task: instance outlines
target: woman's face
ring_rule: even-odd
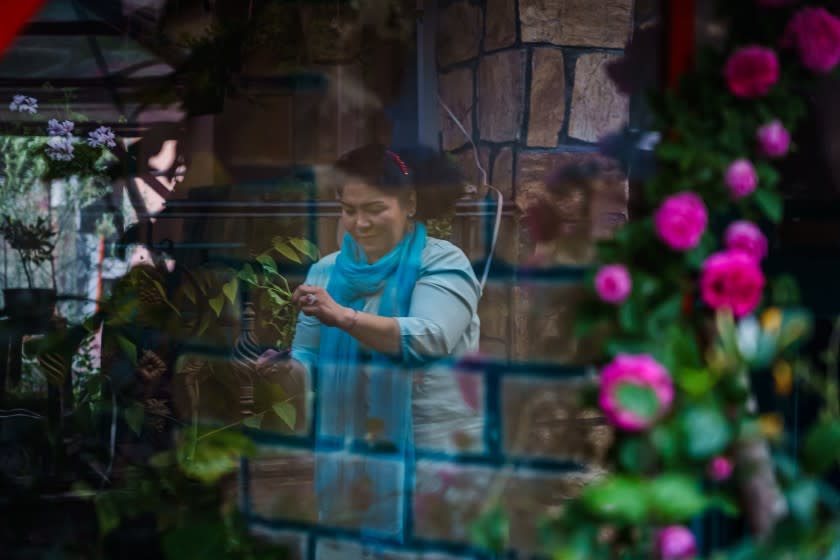
[[[405,201],[397,196],[385,193],[363,182],[351,181],[343,186],[340,198],[342,209],[341,217],[344,228],[363,249],[370,263],[377,261],[391,250],[400,242],[407,231],[410,217],[414,212],[414,193],[410,194]]]

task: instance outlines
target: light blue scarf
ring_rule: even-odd
[[[365,384],[361,382],[361,364],[359,342],[340,328],[321,326],[318,374],[318,386],[320,405],[318,436],[338,437],[345,443],[366,433],[374,421],[381,429],[379,436],[395,447],[405,460],[412,460],[413,449],[411,403],[412,377],[400,356],[388,356],[372,351]],[[365,298],[382,291],[378,315],[392,317],[406,316],[409,311],[411,297],[419,275],[422,254],[427,238],[426,228],[418,223],[389,253],[373,264],[368,264],[364,252],[349,234],[345,236],[326,290],[338,304],[358,310],[363,309]],[[320,459],[316,471],[316,483],[319,495],[321,522],[342,523],[335,516],[347,515],[347,508],[354,486],[369,484],[375,498],[365,511],[353,510],[352,515],[361,526],[363,536],[370,531],[376,533],[387,525],[398,534],[402,532],[402,518],[391,508],[394,500],[387,497],[402,491],[401,487],[394,488],[395,480],[390,472],[380,472],[376,462],[364,461],[352,467],[338,455],[328,454]],[[360,394],[361,386],[366,386],[367,394]]]
[[[411,298],[420,270],[422,253],[427,239],[426,227],[418,223],[391,251],[373,264],[368,264],[363,250],[348,233],[345,236],[326,290],[338,304],[358,310],[363,309],[365,298],[382,291],[378,315],[389,317],[407,316]],[[358,384],[360,358],[358,341],[340,328],[321,326],[319,363],[320,377],[322,433],[337,435],[335,428],[352,437],[358,436],[360,432],[348,433],[352,429],[361,427],[353,425],[352,409],[358,409],[360,395],[353,393]],[[391,374],[380,371],[398,367],[401,361],[372,351],[373,378],[369,382],[368,403],[368,417],[382,422],[388,439],[394,443],[404,434],[406,409],[410,407],[410,380],[408,374]]]

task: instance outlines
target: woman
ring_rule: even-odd
[[[320,520],[339,525],[351,522],[376,531],[398,532],[402,525],[394,501],[386,498],[403,489],[390,467],[370,461],[352,461],[343,453],[353,441],[364,440],[407,457],[413,451],[412,414],[412,371],[436,360],[477,350],[479,337],[478,303],[480,287],[465,253],[449,242],[429,237],[423,221],[450,210],[461,193],[456,171],[448,162],[418,151],[405,159],[379,145],[369,145],[345,155],[335,164],[340,177],[341,222],[346,232],[339,252],[326,256],[312,266],[304,283],[294,292],[293,301],[301,309],[291,355],[303,368],[317,367],[316,393],[319,401],[316,435],[320,450],[337,452],[320,454],[317,469]],[[366,496],[359,499],[359,488],[365,488]],[[428,386],[419,390],[428,394]]]

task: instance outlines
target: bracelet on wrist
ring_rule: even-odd
[[[355,327],[358,319],[358,310],[354,309],[353,310],[353,314],[350,320],[350,321],[349,325],[344,329],[348,332],[349,332]]]

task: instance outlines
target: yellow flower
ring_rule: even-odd
[[[779,438],[783,431],[783,419],[781,415],[777,413],[766,413],[758,417],[759,428],[762,434],[769,439],[775,440]]]
[[[793,373],[790,364],[784,360],[778,360],[773,368],[772,373],[774,380],[774,387],[776,394],[786,396],[790,394],[793,386]]]
[[[760,321],[763,330],[768,331],[777,331],[780,329],[782,322],[782,313],[780,309],[776,307],[770,307],[762,313]]]

